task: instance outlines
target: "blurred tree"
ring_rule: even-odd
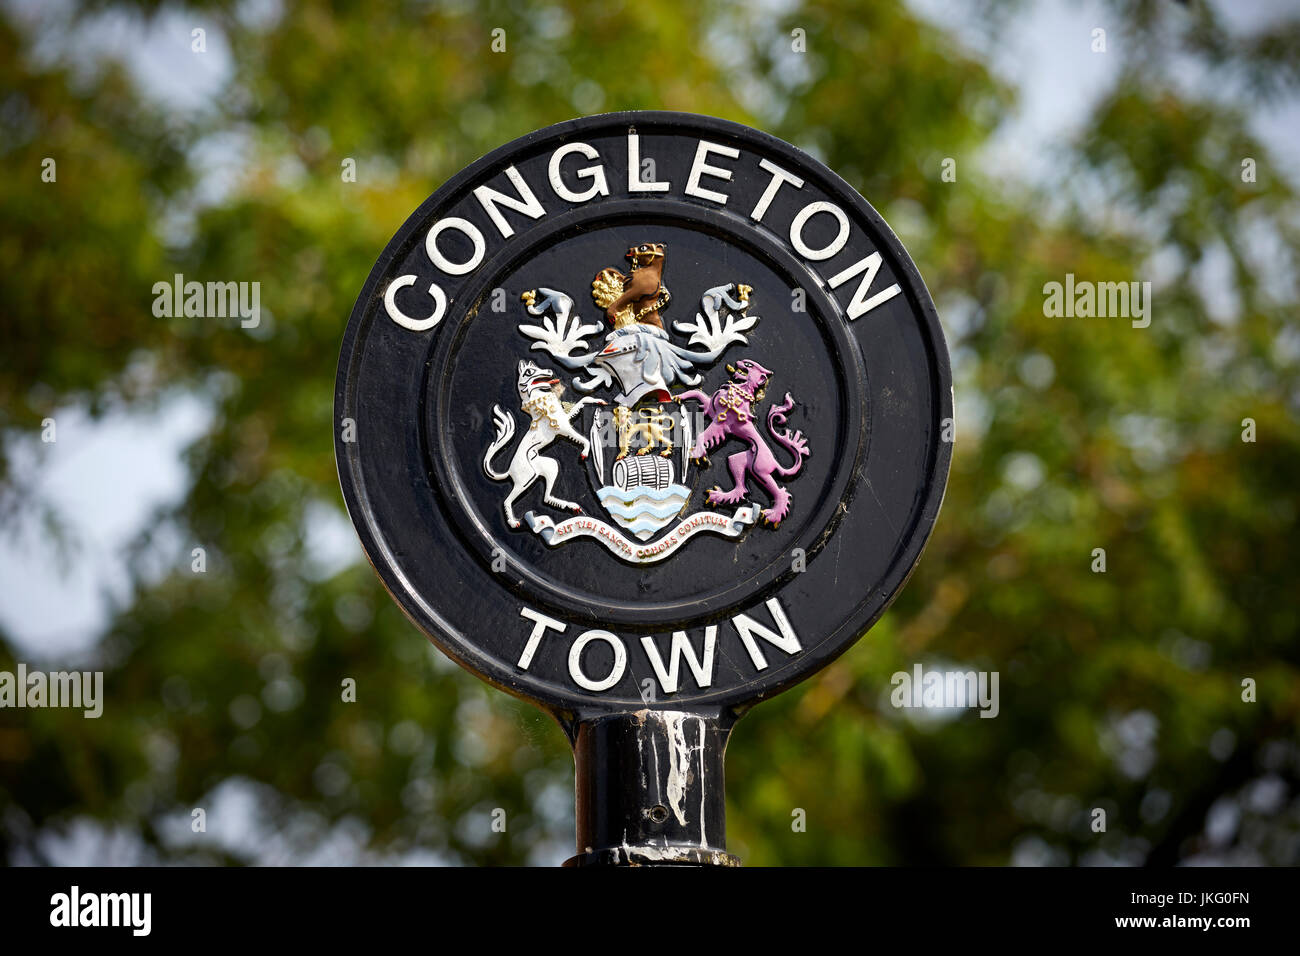
[[[231,70],[211,105],[186,116],[162,109],[113,57],[87,64],[43,27],[0,13],[0,291],[5,347],[0,366],[0,523],[34,500],[6,463],[54,411],[78,405],[96,414],[198,393],[215,408],[211,429],[187,453],[192,486],[132,547],[135,592],[105,633],[92,663],[107,670],[105,718],[93,722],[66,711],[0,711],[0,857],[38,862],[71,833],[123,834],[148,859],[237,862],[400,857],[455,862],[555,862],[571,852],[571,759],[557,727],[525,705],[485,688],[422,642],[363,563],[334,573],[315,560],[311,536],[342,515],[331,449],[332,380],[345,317],[374,259],[396,227],[440,183],[477,156],[529,130],[579,114],[626,108],[682,109],[753,123],[808,149],[845,175],[897,228],[928,280],[949,332],[958,386],[958,442],[945,511],[915,578],[872,635],[816,678],[743,719],[729,749],[731,846],[751,863],[1173,862],[1209,853],[1240,862],[1300,863],[1300,661],[1296,641],[1296,476],[1300,472],[1297,202],[1289,178],[1250,129],[1253,107],[1296,94],[1300,20],[1275,25],[1256,37],[1231,32],[1206,2],[1111,5],[1112,84],[1045,184],[1012,183],[981,169],[980,151],[1016,104],[976,50],[900,6],[821,0],[773,9],[739,3],[402,5],[386,10],[287,1],[275,7],[217,3],[184,8],[230,51]],[[1000,672],[1000,716],[919,717],[889,706],[890,676],[919,662]],[[263,324],[153,317],[151,286],[179,271],[192,278],[260,280]],[[1099,281],[1153,281],[1152,324],[1044,316],[1043,285],[1068,273]],[[113,14],[148,23],[179,9],[117,2],[76,12],[73,29]],[[194,807],[231,826],[251,806],[244,828],[191,832]],[[982,4],[993,34],[1024,5]],[[213,167],[233,156],[237,175],[215,190]],[[40,182],[43,158],[57,158],[57,185]],[[207,571],[190,571],[193,546],[206,548]],[[1257,681],[1257,702],[1242,702],[1242,679]],[[957,182],[941,177],[943,158],[957,158]],[[0,642],[0,669],[14,669],[14,650]],[[1257,441],[1241,441],[1242,419],[1256,421]],[[1093,807],[1107,811],[1106,832],[1093,832]],[[1106,549],[1106,572],[1093,573],[1094,548]]]

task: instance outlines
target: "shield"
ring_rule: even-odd
[[[597,407],[591,414],[588,435],[593,453],[588,457],[588,477],[599,502],[611,520],[641,541],[647,541],[682,517],[692,494],[693,466],[689,456],[692,440],[691,414],[683,408],[649,400],[634,406]]]

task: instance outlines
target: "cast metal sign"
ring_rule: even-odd
[[[940,507],[949,464],[952,396],[945,344],[932,301],[905,250],[868,203],[824,165],[778,139],[737,124],[690,114],[639,112],[594,116],[541,129],[493,152],[455,176],[412,215],[381,254],[356,303],[344,339],[336,386],[336,454],[345,500],[366,552],[393,598],[445,653],[482,678],[553,713],[574,742],[578,771],[578,863],[727,863],[722,820],[722,751],[734,720],[751,705],[807,677],[852,645],[883,612],[917,561]]]

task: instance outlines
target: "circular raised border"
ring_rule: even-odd
[[[932,376],[929,384],[936,425],[953,417],[951,374],[945,341],[934,304],[912,259],[880,215],[853,187],[819,161],[780,139],[737,123],[699,114],[630,110],[570,120],[535,131],[502,146],[464,168],[419,206],[391,239],[370,272],[354,307],[341,345],[335,392],[335,455],[345,502],[366,554],[387,590],[407,616],[447,655],[483,680],[556,714],[607,711],[647,706],[641,699],[603,698],[519,672],[481,647],[425,595],[416,592],[375,521],[370,494],[362,479],[358,442],[345,442],[338,424],[352,407],[361,355],[358,348],[379,304],[378,290],[395,261],[409,250],[436,212],[489,172],[506,166],[511,156],[586,134],[671,128],[685,135],[723,137],[784,161],[856,214],[890,265],[920,324]],[[929,537],[942,504],[952,452],[952,442],[932,440],[924,469],[928,480],[917,490],[912,523],[901,535],[886,575],[862,589],[861,597],[839,622],[806,646],[803,653],[737,686],[673,696],[654,706],[688,709],[744,708],[804,680],[844,652],[878,620],[911,575]],[[411,414],[422,414],[417,401]]]

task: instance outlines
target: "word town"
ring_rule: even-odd
[[[672,635],[667,664],[656,640],[649,636],[642,637],[639,642],[664,694],[674,694],[683,686],[683,661],[700,689],[712,686],[719,627],[709,624],[704,630],[701,650],[686,631],[677,631]],[[591,692],[600,693],[617,686],[627,672],[628,650],[624,640],[607,630],[590,629],[578,634],[567,649],[567,670],[575,685]],[[734,632],[756,671],[766,670],[769,664],[760,640],[791,656],[802,651],[800,642],[779,601],[773,597],[765,603],[775,629],[759,622],[747,614],[736,614],[730,619]],[[549,632],[563,634],[569,630],[567,624],[524,605],[519,616],[533,623],[517,665],[522,670],[528,670]],[[590,646],[604,644],[612,651],[613,660],[606,674],[593,674],[588,672],[587,652]]]

